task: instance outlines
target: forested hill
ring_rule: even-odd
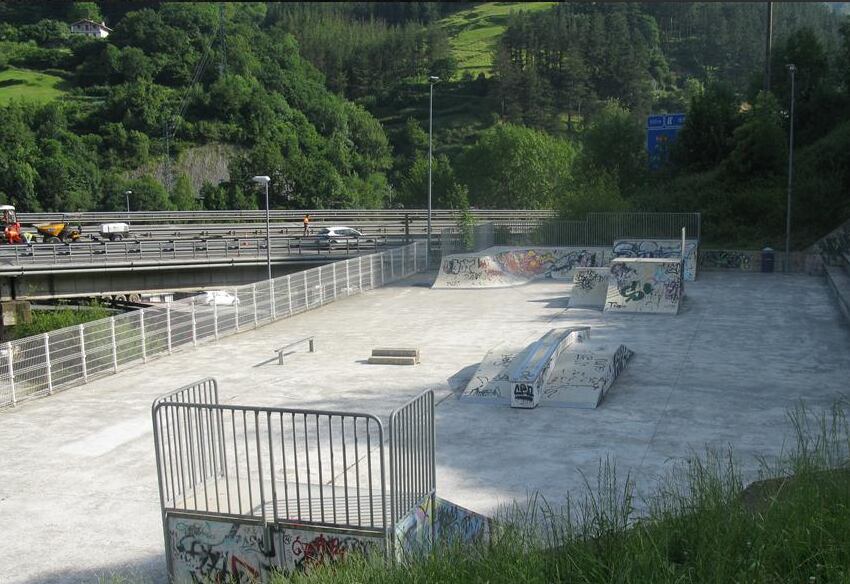
[[[251,175],[270,174],[273,208],[423,206],[427,190],[428,77],[436,74],[434,204],[441,207],[556,207],[570,218],[591,210],[702,210],[708,225],[729,242],[766,245],[782,234],[781,207],[790,90],[784,63],[797,63],[799,181],[813,192],[805,238],[850,212],[844,194],[850,189],[850,161],[845,153],[823,156],[850,134],[850,30],[846,16],[824,3],[774,3],[771,92],[763,94],[765,3],[487,3],[447,2],[254,3],[57,2],[0,2],[0,199],[30,211],[122,208],[125,190],[133,190],[132,209],[253,208],[259,203]],[[689,122],[669,162],[658,172],[647,171],[644,129],[646,113],[687,111]],[[113,30],[106,40],[70,35],[69,24],[81,18],[103,21]]]

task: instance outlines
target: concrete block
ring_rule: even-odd
[[[399,365],[417,365],[417,360],[413,357],[405,357],[383,356],[370,356],[367,363],[374,364]]]
[[[608,285],[609,268],[583,267],[577,267],[574,271],[573,286],[569,302],[569,308],[589,308],[602,310],[605,304]]]

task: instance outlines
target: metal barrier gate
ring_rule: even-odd
[[[158,479],[169,579],[174,580],[213,577],[259,577],[264,570],[294,571],[337,558],[351,552],[383,554],[385,558],[395,558],[394,525],[424,497],[434,497],[434,392],[425,392],[391,414],[389,449],[385,447],[384,424],[375,415],[351,412],[228,405],[218,404],[218,388],[214,379],[206,379],[157,398],[152,407],[152,415]],[[389,489],[386,477],[386,460],[390,467]]]

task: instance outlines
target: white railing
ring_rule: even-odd
[[[222,295],[206,301],[207,296],[203,295],[12,341],[0,346],[0,408],[86,383],[91,380],[175,351],[263,325],[408,276],[425,269],[425,244],[419,242],[379,253],[356,257],[270,280],[228,289],[233,299]]]

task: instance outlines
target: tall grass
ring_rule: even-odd
[[[499,512],[493,539],[487,547],[441,547],[428,557],[408,564],[385,565],[378,559],[352,558],[341,564],[320,567],[305,575],[275,576],[273,582],[313,583],[506,582],[574,582],[671,583],[792,582],[799,583],[850,582],[850,473],[846,472],[850,437],[844,401],[825,411],[812,412],[802,405],[787,414],[796,439],[791,448],[770,459],[760,459],[761,480],[744,489],[740,467],[732,451],[708,450],[678,463],[637,512],[635,484],[630,476],[621,477],[610,460],[601,461],[595,476],[585,477],[584,493],[557,506],[536,495]]]

